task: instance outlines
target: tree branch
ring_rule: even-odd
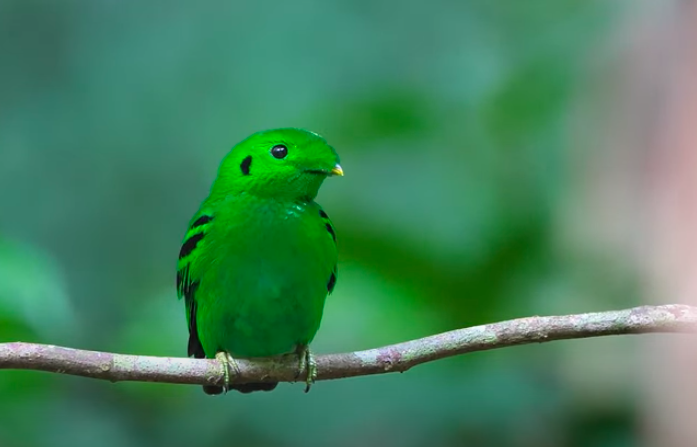
[[[465,353],[556,340],[594,337],[610,335],[650,333],[697,333],[697,307],[682,305],[644,306],[625,310],[558,316],[523,318],[457,330],[406,342],[364,351],[316,356],[318,374],[317,381],[391,372],[403,372],[419,364]],[[222,365],[216,360],[127,355],[74,349],[49,345],[16,342],[0,344],[0,369],[37,370],[113,381],[138,381],[183,384],[220,385],[223,381]],[[265,382],[292,382],[305,379],[297,376],[298,360],[294,354],[271,359],[238,360],[240,373],[232,380],[236,383]]]

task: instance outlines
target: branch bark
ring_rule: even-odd
[[[318,381],[392,372],[403,372],[419,364],[465,353],[495,349],[517,345],[547,342],[555,340],[585,338],[611,335],[653,333],[697,333],[697,307],[682,305],[665,305],[661,306],[645,306],[622,310],[561,316],[529,317],[461,329],[374,349],[349,353],[320,355],[316,356]],[[0,343],[0,369],[36,370],[113,381],[136,381],[180,384],[223,385],[223,366],[217,360],[142,356],[82,350],[56,346],[18,342]],[[299,363],[295,354],[280,357],[249,360],[238,359],[239,373],[232,379],[236,383],[265,382],[292,382],[305,379],[304,375],[297,377]]]

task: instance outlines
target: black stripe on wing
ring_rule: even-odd
[[[193,252],[197,245],[204,237],[204,233],[202,232],[193,235],[187,238],[183,244],[180,251],[179,259],[183,259]]]
[[[209,215],[202,215],[192,223],[189,229],[190,230],[192,230],[202,226],[212,221],[213,217]]]
[[[319,210],[319,214],[321,218],[325,225],[325,227],[327,231],[331,236],[334,242],[336,243],[336,236],[334,228],[332,223],[329,217],[325,211],[320,208]]]
[[[325,211],[320,208],[319,214],[323,221],[325,225],[326,230],[331,236],[336,245],[336,236],[333,225],[328,215]],[[337,279],[338,270],[336,265],[335,265],[329,279],[327,283],[327,290],[330,295],[333,292]]]
[[[185,240],[181,247],[179,255],[179,260],[180,262],[194,251],[199,243],[204,238],[207,225],[213,220],[213,216],[206,214],[200,216],[190,224],[190,226],[185,236]]]
[[[205,353],[198,337],[197,324],[197,303],[195,299],[195,295],[199,285],[199,281],[192,281],[189,274],[190,264],[186,264],[184,268],[177,272],[177,287],[178,293],[184,297],[185,307],[189,322],[189,338],[187,350],[187,355],[197,358],[205,358]]]
[[[335,266],[333,271],[329,279],[327,286],[328,293],[331,294],[333,291],[336,283],[337,277],[337,267]]]
[[[178,295],[184,297],[186,311],[189,318],[189,338],[187,350],[187,355],[197,358],[204,358],[205,354],[198,335],[197,326],[197,303],[195,298],[196,292],[200,284],[198,280],[194,281],[190,275],[190,267],[195,258],[189,260],[189,256],[193,253],[199,243],[205,236],[205,226],[213,220],[213,217],[208,215],[202,215],[191,224],[181,248],[179,256],[178,269],[176,277],[176,284]]]

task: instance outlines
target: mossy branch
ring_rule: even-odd
[[[406,342],[364,351],[316,356],[318,381],[392,372],[403,372],[419,364],[465,353],[547,341],[627,334],[658,333],[697,333],[697,308],[684,305],[665,305],[661,306],[645,306],[622,310],[561,316],[529,317],[461,329]],[[113,381],[135,381],[180,384],[223,385],[223,366],[217,360],[141,356],[82,350],[56,346],[18,342],[0,343],[0,369],[35,370],[80,376]],[[298,359],[293,354],[276,358],[248,360],[238,359],[239,374],[234,377],[234,383],[266,382],[290,382],[304,380],[304,376],[298,377]]]

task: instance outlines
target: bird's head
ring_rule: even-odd
[[[219,169],[218,177],[213,186],[212,193],[218,196],[244,192],[264,197],[277,198],[286,198],[294,200],[311,200],[316,196],[319,188],[326,177],[334,175],[344,175],[335,151],[321,136],[305,130],[293,128],[284,128],[257,132],[235,146],[224,159]]]

